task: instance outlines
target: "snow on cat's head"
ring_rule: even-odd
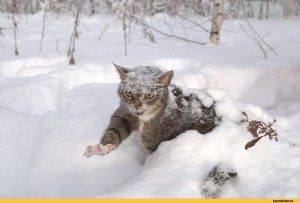
[[[164,74],[158,67],[150,66],[142,66],[131,69],[125,68],[114,64],[120,76],[121,80],[118,90],[119,95],[122,102],[126,104],[128,109],[133,115],[137,116],[142,120],[147,121],[151,119],[160,111],[166,106],[168,98],[168,87],[170,83],[173,76],[173,71],[169,71]]]

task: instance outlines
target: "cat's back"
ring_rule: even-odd
[[[212,109],[214,105],[214,101],[207,93],[204,89],[197,89],[183,88],[174,84],[171,84],[169,88],[169,101],[166,110],[166,114],[174,112],[179,112],[189,117],[193,116],[196,117],[200,117],[207,112],[202,112],[207,110],[208,109]]]

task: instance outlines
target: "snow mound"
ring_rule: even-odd
[[[30,57],[21,59],[17,59],[4,61],[0,61],[0,68],[1,74],[7,78],[15,78],[32,76],[49,73],[52,70],[59,64],[64,63],[62,64],[66,64],[67,60],[68,59],[64,56],[59,56],[55,57],[51,57],[47,58],[41,57]]]
[[[124,56],[123,35],[119,22],[112,23],[102,38],[98,40],[99,34],[107,22],[107,17],[101,16],[80,19],[85,28],[80,27],[81,33],[76,45],[76,65],[70,66],[62,48],[67,46],[69,34],[61,35],[57,30],[71,30],[73,19],[68,16],[47,17],[48,22],[42,53],[37,53],[41,29],[41,14],[33,16],[27,16],[25,21],[19,22],[18,35],[20,53],[19,57],[12,56],[13,39],[11,30],[7,29],[2,30],[5,38],[1,38],[0,65],[0,197],[157,197],[204,198],[201,189],[210,171],[219,163],[227,163],[238,172],[238,178],[234,183],[223,185],[220,198],[299,198],[300,184],[300,126],[300,64],[299,60],[300,46],[289,40],[288,33],[293,33],[296,42],[300,32],[298,19],[286,21],[254,21],[253,24],[260,34],[270,33],[266,39],[276,50],[279,55],[270,57],[265,61],[258,49],[243,33],[222,32],[220,46],[204,46],[181,43],[172,38],[164,40],[158,34],[157,39],[158,43],[154,45],[145,42],[141,32],[132,27],[133,38],[128,46],[128,56]],[[119,104],[117,93],[119,78],[112,62],[129,67],[145,66],[163,66],[165,71],[174,70],[173,82],[184,88],[203,89],[207,95],[200,95],[205,105],[210,106],[214,99],[217,114],[223,117],[222,122],[210,133],[202,135],[195,131],[188,131],[169,141],[161,143],[156,151],[148,156],[141,142],[138,134],[133,134],[115,150],[106,156],[87,159],[83,156],[86,146],[99,141],[109,121],[110,117]],[[241,118],[241,111],[246,111],[250,119],[270,122],[274,117],[278,120],[273,126],[278,133],[278,143],[263,137],[252,149],[244,150],[245,144],[253,139],[246,126],[237,124]],[[236,22],[228,20],[222,25],[228,30],[241,30]],[[195,32],[187,33],[197,39],[207,39],[207,33]],[[154,18],[153,23],[158,22],[157,26],[164,25],[163,18]],[[0,18],[0,23],[7,24],[7,17]]]

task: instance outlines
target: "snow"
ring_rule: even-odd
[[[227,119],[237,123],[242,120],[243,116],[242,113],[243,109],[239,108],[238,108],[237,104],[233,102],[229,99],[225,99],[216,103],[215,110],[217,115],[219,116]]]
[[[126,76],[124,80],[123,79],[120,85],[120,89],[130,90],[130,92],[137,93],[152,93],[155,87],[163,85],[159,83],[158,78],[163,72],[157,67],[151,66],[141,66],[133,69],[128,69],[128,74],[127,72]],[[161,94],[163,93],[159,92],[157,93]]]
[[[190,94],[193,94],[197,96],[205,107],[209,108],[213,105],[215,100],[204,90],[189,88],[181,88],[182,91],[184,96],[190,96]],[[207,91],[209,91],[208,89]],[[217,92],[216,94],[218,94]]]
[[[223,28],[236,32],[222,32],[220,46],[208,44],[204,46],[182,42],[156,35],[158,44],[151,44],[144,39],[138,27],[133,28],[135,33],[128,48],[129,56],[123,56],[123,35],[120,22],[112,22],[100,41],[98,37],[109,19],[99,16],[83,19],[75,54],[76,65],[70,67],[65,53],[73,21],[69,16],[49,17],[42,52],[38,52],[42,19],[40,15],[32,15],[20,20],[18,34],[19,56],[13,56],[13,37],[12,30],[2,30],[5,38],[1,38],[0,65],[0,197],[170,197],[203,198],[201,188],[210,170],[220,163],[229,163],[238,173],[237,181],[233,184],[226,184],[221,194],[222,198],[299,198],[300,184],[300,126],[300,63],[299,59],[300,47],[288,37],[300,42],[299,19],[289,20],[251,21],[261,35],[270,34],[264,39],[276,49],[277,56],[271,55],[266,61],[256,44],[241,31],[238,23],[232,20],[225,21]],[[187,131],[173,140],[161,143],[157,150],[148,156],[137,134],[133,134],[115,150],[106,156],[86,159],[83,154],[87,145],[94,144],[99,141],[109,121],[111,115],[118,106],[119,100],[117,93],[119,77],[112,63],[131,68],[143,65],[162,67],[166,70],[174,70],[173,82],[184,88],[204,89],[211,98],[217,102],[216,111],[223,119],[219,126],[206,135],[201,135],[195,131]],[[278,132],[278,142],[263,138],[252,148],[245,151],[244,147],[252,138],[245,125],[237,125],[241,117],[241,111],[246,111],[250,118],[270,122],[276,117],[274,127]],[[207,34],[194,32],[188,35],[199,40],[207,40]],[[157,26],[164,26],[160,17],[152,19]],[[0,20],[0,25],[10,25],[4,15]],[[210,105],[209,99],[202,98]]]

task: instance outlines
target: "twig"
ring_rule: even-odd
[[[273,54],[277,55],[277,53],[274,48],[269,45],[264,39],[267,35],[261,37],[255,29],[250,22],[248,18],[243,19],[246,21],[246,22],[250,32],[252,33],[249,33],[240,21],[239,17],[237,14],[236,18],[241,28],[246,35],[255,42],[263,53],[265,60],[266,60],[268,56],[267,51],[270,51],[274,53]],[[269,49],[267,50],[265,49],[266,46]],[[243,9],[244,13],[245,11],[245,9]],[[241,5],[244,7],[244,4]],[[246,15],[245,13],[243,14]]]
[[[206,32],[210,33],[209,32],[209,30],[204,27],[200,24],[185,17],[177,13],[176,15],[184,20],[193,24],[197,26],[198,27],[199,27]]]
[[[257,32],[251,24],[247,18],[244,20],[246,20],[248,27],[250,30],[251,34],[249,34],[249,33],[242,24],[238,18],[237,20],[241,28],[246,35],[256,43],[262,52],[264,56],[264,57],[266,60],[268,56],[267,54],[267,50],[263,47],[266,46],[270,50],[276,55],[277,55],[276,51],[267,43],[265,41]]]
[[[188,35],[186,31],[186,27],[185,27],[183,22],[181,22],[181,25],[183,29],[185,38],[188,38]]]
[[[295,40],[292,38],[288,36],[286,37],[291,40],[293,42],[299,45],[300,45],[300,42]]]
[[[150,41],[150,42],[155,43],[156,43],[156,40],[151,30],[150,28],[149,30],[148,24],[144,18],[143,16],[130,15],[131,22],[132,20],[134,23],[142,26],[142,30],[144,37]]]
[[[15,28],[7,27],[0,27],[0,30],[10,29],[14,29]]]
[[[207,43],[202,43],[194,40],[188,39],[187,38],[176,35],[174,33],[170,34],[162,31],[158,29],[153,26],[152,26],[147,23],[144,22],[146,21],[141,21],[138,23],[149,29],[153,29],[152,30],[165,36],[166,37],[170,38],[174,38],[187,42],[195,43],[196,44],[204,45]],[[133,14],[132,16],[134,16]]]
[[[188,39],[184,37],[179,36],[174,34],[169,34],[159,30],[159,29],[156,28],[152,26],[148,25],[147,25],[148,27],[157,32],[165,36],[170,38],[174,38],[187,42],[195,43],[196,44],[204,45],[207,43],[199,42],[194,40]]]
[[[165,16],[164,14],[163,16],[164,22],[171,34],[174,35],[173,29],[171,28],[169,23],[166,21]]]
[[[107,30],[109,28],[109,24],[106,24],[102,30],[98,38],[98,40],[101,40],[104,34]]]
[[[79,37],[79,33],[77,29],[78,29],[79,23],[79,17],[80,9],[80,5],[78,5],[78,6],[75,19],[74,24],[74,26],[72,34],[70,38],[70,41],[68,51],[67,53],[70,58],[69,63],[70,65],[74,65],[75,63],[74,55],[75,49],[75,43],[76,39],[80,38]]]
[[[56,52],[60,53],[59,48],[58,50],[59,39],[59,37],[56,42]]]
[[[254,138],[254,139],[245,144],[245,148],[246,150],[252,147],[262,138],[268,136],[270,140],[273,140],[278,141],[278,134],[272,127],[272,125],[276,122],[276,118],[272,120],[274,121],[267,124],[261,121],[251,120],[250,121],[246,112],[242,112],[245,118],[240,121],[241,124],[245,123],[249,123],[248,124],[247,130],[251,133]]]
[[[267,59],[267,55],[265,50],[259,40],[255,37],[249,34],[246,30],[242,25],[238,19],[238,22],[244,33],[257,44],[260,49],[263,53],[265,59]]]
[[[265,40],[261,37],[260,36],[254,28],[250,22],[249,19],[246,19],[246,21],[248,24],[248,25],[252,31],[260,41],[262,43],[266,46],[276,55],[277,55],[277,53]]]

